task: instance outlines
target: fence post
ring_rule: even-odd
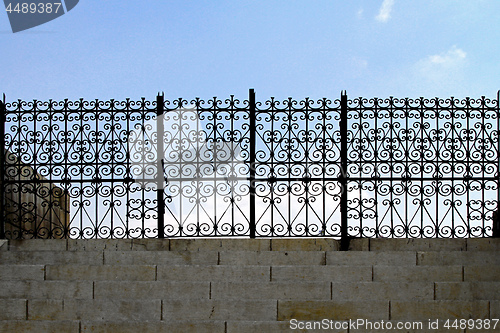
[[[5,178],[5,156],[6,152],[5,147],[5,133],[6,113],[5,94],[3,94],[3,100],[0,101],[0,163],[0,223],[0,239],[5,239],[5,220],[4,199],[5,186],[4,182]]]
[[[497,180],[496,178],[497,184],[497,206],[495,211],[492,216],[492,238],[500,238],[500,180],[500,158],[497,167]],[[498,149],[497,153],[500,154],[500,89],[497,92],[496,110],[497,122],[497,149]]]
[[[164,174],[163,164],[164,152],[164,125],[163,121],[164,105],[164,95],[162,92],[161,96],[158,92],[156,103],[157,103],[157,148],[157,166],[156,189],[157,193],[158,215],[158,238],[160,239],[165,238],[164,229],[164,216],[165,212],[164,191]]]
[[[346,91],[342,91],[340,104],[341,108],[340,113],[340,124],[341,146],[340,152],[341,164],[341,173],[340,177],[341,193],[341,238],[340,251],[347,251],[349,247],[348,222],[348,207],[347,202],[348,198],[347,183],[348,152],[347,117],[348,109],[347,100],[348,102]]]
[[[249,128],[250,136],[250,150],[249,154],[250,162],[250,193],[249,191],[250,199],[250,219],[249,224],[250,234],[250,238],[255,238],[256,228],[256,224],[255,189],[255,169],[256,139],[256,110],[255,93],[254,89],[249,89],[249,120],[250,124]]]

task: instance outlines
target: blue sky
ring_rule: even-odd
[[[202,0],[166,1],[82,0],[74,9],[56,20],[24,32],[12,34],[6,13],[0,14],[0,63],[1,77],[0,92],[6,93],[8,101],[23,99],[103,99],[146,98],[152,101],[158,91],[164,91],[167,99],[217,96],[223,99],[234,93],[240,100],[247,97],[249,88],[256,88],[257,100],[263,101],[272,96],[279,98],[338,98],[341,90],[347,90],[349,97],[414,97],[485,96],[495,98],[500,85],[500,0],[456,0],[422,1],[399,0],[301,1],[290,0],[242,1]]]

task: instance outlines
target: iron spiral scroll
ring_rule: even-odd
[[[348,99],[344,92],[339,99],[269,100],[257,103],[251,89],[248,99],[167,100],[160,94],[156,100],[94,101],[18,101],[0,104],[2,113],[2,199],[3,222],[0,231],[5,238],[85,238],[256,237],[331,237],[345,239],[354,237],[439,238],[488,237],[492,235],[492,216],[499,206],[500,121],[499,98],[458,99],[364,98]]]

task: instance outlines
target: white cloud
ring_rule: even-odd
[[[466,61],[467,53],[461,49],[453,45],[448,51],[438,54],[429,56],[417,62],[416,67],[417,74],[422,77],[435,82],[457,79],[463,71]]]
[[[468,87],[470,87],[470,82],[467,78],[468,64],[469,66],[468,55],[463,49],[456,46],[452,46],[447,51],[446,49],[441,52],[425,56],[409,67],[405,68],[400,68],[397,73],[392,74],[393,78],[398,77],[393,81],[394,85],[390,87],[401,94],[414,96],[435,96],[444,97],[453,96],[458,97],[470,94]]]
[[[466,58],[466,52],[465,52],[461,49],[460,49],[455,46],[452,47],[452,48],[445,53],[441,53],[443,54],[429,56],[427,60],[428,63],[432,64],[436,64],[444,66],[454,66],[458,64],[464,59]]]
[[[375,17],[377,21],[382,22],[384,23],[388,21],[391,16],[391,14],[392,8],[394,4],[394,0],[384,0],[380,8],[378,15]]]
[[[365,9],[361,8],[357,11],[356,16],[358,19],[362,19],[363,18],[363,14],[364,10]]]

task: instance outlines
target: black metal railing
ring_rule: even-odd
[[[3,221],[1,233],[8,238],[143,238],[228,236],[233,237],[333,237],[342,239],[344,248],[348,239],[354,237],[484,237],[492,235],[492,214],[497,210],[499,197],[500,141],[499,99],[434,99],[360,98],[349,100],[344,91],[337,100],[294,100],[257,102],[252,88],[246,101],[241,102],[232,96],[228,99],[164,101],[163,95],[158,95],[156,102],[141,101],[20,101],[1,104],[0,144],[4,153],[1,157]]]

